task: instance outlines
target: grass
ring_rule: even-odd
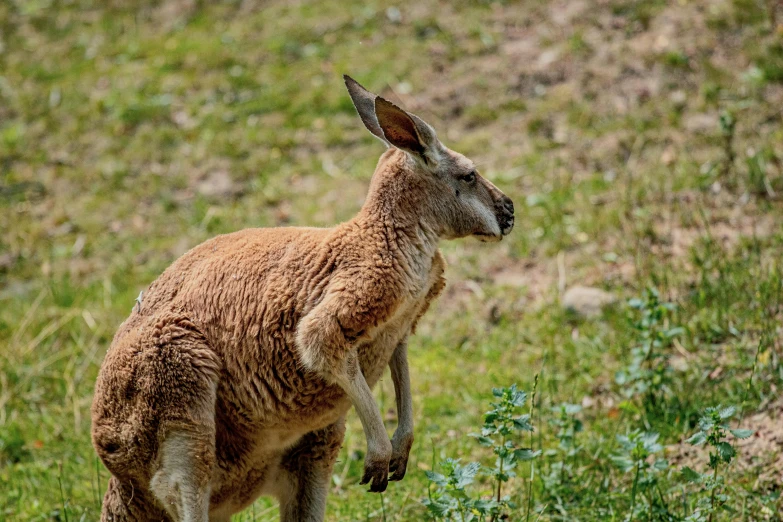
[[[783,237],[778,221],[783,190],[781,30],[772,23],[775,2],[719,0],[708,13],[686,3],[612,1],[610,5],[574,2],[565,14],[543,3],[423,2],[391,9],[379,2],[182,2],[12,1],[0,4],[0,484],[0,520],[96,520],[108,476],[89,441],[89,410],[95,375],[116,328],[130,311],[138,294],[183,251],[214,235],[252,226],[329,225],[349,218],[359,209],[380,148],[356,118],[340,79],[344,71],[432,122],[445,143],[475,159],[482,171],[517,202],[517,229],[499,246],[466,241],[444,244],[450,287],[410,344],[417,436],[407,477],[379,498],[358,485],[365,442],[358,419],[352,416],[329,496],[328,520],[422,520],[430,472],[448,458],[488,461],[469,434],[480,430],[493,386],[533,390],[534,375],[540,375],[532,411],[535,449],[543,450],[531,482],[527,463],[518,472],[528,479],[503,487],[513,500],[531,504],[532,520],[625,520],[634,502],[634,473],[621,473],[609,460],[621,448],[616,435],[654,431],[674,470],[680,461],[703,472],[684,449],[706,407],[735,404],[748,423],[775,418],[782,378],[780,340]],[[654,406],[617,384],[615,374],[628,369],[640,340],[634,309],[624,303],[656,287],[663,301],[676,304],[664,327],[684,329],[659,359],[669,379]],[[769,478],[777,456],[740,445],[737,466],[721,468],[736,513],[718,512],[713,520],[773,520],[779,510],[779,485]],[[558,301],[561,284],[602,286],[620,300],[597,318],[581,318],[562,309]],[[563,450],[561,404],[580,404],[578,442]],[[275,503],[261,499],[234,520],[276,520]],[[383,412],[393,408],[393,390],[388,377],[375,390]],[[656,478],[670,497],[679,481],[667,474]],[[734,119],[728,140],[721,113]],[[695,504],[699,492],[691,488],[685,502]]]

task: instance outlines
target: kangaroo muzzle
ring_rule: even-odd
[[[496,204],[496,213],[498,224],[500,228],[502,236],[505,236],[509,234],[513,228],[514,224],[514,205],[512,200],[504,194]]]

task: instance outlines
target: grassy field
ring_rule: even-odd
[[[521,465],[503,489],[513,503],[511,520],[780,520],[783,455],[782,347],[783,253],[783,7],[775,0],[482,2],[421,0],[392,7],[375,1],[161,2],[10,0],[0,3],[0,520],[97,520],[108,474],[94,454],[89,436],[91,394],[99,366],[116,328],[130,312],[136,296],[181,253],[214,235],[247,227],[293,225],[327,226],[349,218],[359,209],[381,147],[363,128],[341,83],[344,72],[431,122],[445,143],[475,160],[481,171],[517,203],[517,228],[501,245],[467,241],[444,244],[449,287],[410,343],[417,437],[407,477],[379,497],[358,486],[366,441],[353,413],[329,497],[327,520],[419,521],[431,516],[421,499],[460,497],[459,486],[431,484],[426,471],[444,472],[448,457],[494,466],[492,451],[467,435],[480,431],[495,388],[512,385],[534,393],[523,406],[536,430],[508,439],[542,453]],[[714,476],[707,450],[688,444],[706,407],[736,406],[730,425],[755,432],[736,444],[737,456],[711,479],[683,475],[683,466]],[[562,307],[563,291],[575,286],[601,287],[617,300],[599,314],[587,316]],[[388,375],[375,390],[391,431],[395,424],[393,389]],[[233,520],[277,520],[276,505],[264,498]],[[467,487],[464,500],[495,497],[495,483],[483,474]],[[718,458],[731,453],[715,441]]]

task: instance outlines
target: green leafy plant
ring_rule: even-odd
[[[493,500],[472,499],[465,488],[474,482],[476,476],[480,469],[479,463],[472,462],[462,466],[458,460],[447,458],[442,464],[443,474],[432,471],[425,472],[428,478],[437,488],[435,492],[430,491],[430,496],[422,501],[435,520],[458,520],[462,522],[467,522],[475,520],[483,520],[496,506]]]
[[[578,452],[579,448],[577,441],[577,434],[583,431],[583,422],[575,416],[582,411],[582,405],[563,403],[551,409],[558,415],[552,422],[558,429],[556,436],[559,442],[559,446],[565,453],[567,457],[572,457]]]
[[[552,506],[559,511],[565,511],[564,503],[576,493],[574,487],[577,462],[581,449],[577,437],[579,433],[583,431],[583,423],[577,416],[582,410],[581,405],[563,403],[550,409],[555,416],[548,421],[557,429],[556,436],[558,443],[558,447],[545,450],[548,466],[547,472],[541,476],[545,491]]]
[[[582,411],[581,405],[563,403],[552,408],[552,412],[557,415],[549,421],[557,430],[558,448],[546,450],[546,457],[559,457],[552,465],[551,463],[549,476],[544,479],[550,487],[556,484],[563,485],[570,475],[571,467],[580,448],[577,442],[577,434],[583,430],[583,422],[575,416]]]
[[[531,448],[520,447],[516,444],[514,435],[520,432],[533,432],[533,428],[529,414],[518,415],[518,411],[523,407],[527,399],[527,394],[515,385],[507,388],[493,388],[492,393],[499,401],[490,403],[493,408],[485,414],[484,425],[480,435],[472,434],[482,446],[491,447],[497,458],[495,466],[488,471],[496,484],[496,499],[497,506],[492,518],[494,521],[507,507],[516,508],[507,496],[502,495],[503,484],[516,475],[514,471],[519,462],[532,460],[539,455],[541,451],[535,451]]]
[[[516,475],[515,470],[520,462],[533,460],[541,453],[528,447],[521,447],[518,442],[521,432],[533,432],[530,414],[519,414],[527,399],[527,394],[515,385],[505,388],[493,388],[492,393],[497,400],[491,403],[492,409],[485,414],[483,427],[480,434],[471,434],[482,446],[491,448],[496,458],[494,467],[482,467],[475,461],[462,466],[456,459],[446,459],[442,465],[443,474],[428,470],[427,476],[431,483],[428,498],[423,501],[434,520],[457,520],[462,522],[490,520],[494,521],[504,518],[509,511],[518,507],[503,491],[503,485]],[[471,484],[479,473],[493,482],[492,499],[472,498],[465,488]],[[437,488],[432,490],[433,483]]]
[[[684,332],[683,328],[669,325],[669,319],[676,306],[673,302],[661,302],[658,290],[648,287],[641,298],[631,299],[628,304],[638,315],[634,322],[634,327],[638,334],[638,343],[631,351],[631,362],[625,369],[616,373],[616,383],[622,387],[622,392],[627,398],[645,397],[644,407],[649,410],[656,408],[664,396],[671,393],[671,370],[668,349],[673,339]]]
[[[660,486],[660,477],[669,467],[668,461],[654,456],[662,451],[663,447],[658,443],[659,433],[642,432],[637,430],[627,435],[621,435],[617,437],[621,449],[610,459],[624,473],[633,472],[634,476],[631,494],[631,504],[629,516],[629,520],[643,519],[650,520],[671,520],[672,516],[665,498]],[[644,503],[636,503],[639,497],[644,498]]]
[[[686,441],[691,444],[697,446],[706,445],[710,447],[708,467],[711,471],[704,473],[700,473],[686,466],[682,468],[682,476],[686,481],[700,486],[707,495],[703,495],[698,499],[696,508],[692,514],[685,519],[690,522],[711,522],[715,514],[720,510],[731,512],[733,511],[728,502],[730,498],[725,491],[724,477],[719,472],[731,463],[736,455],[736,450],[729,440],[729,435],[742,439],[750,437],[754,431],[745,429],[731,429],[727,422],[736,412],[736,407],[708,407],[699,421],[699,430]]]

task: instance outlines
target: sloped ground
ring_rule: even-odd
[[[411,345],[418,437],[409,476],[380,499],[358,487],[364,441],[358,421],[352,418],[330,498],[329,520],[422,520],[427,484],[423,471],[444,457],[481,455],[467,434],[478,430],[491,387],[515,382],[528,390],[539,372],[538,442],[544,450],[558,447],[550,406],[581,402],[586,430],[569,479],[555,487],[538,478],[534,491],[541,519],[590,520],[622,519],[628,510],[632,480],[607,464],[616,447],[614,435],[638,428],[658,431],[671,447],[692,433],[699,410],[720,403],[744,404],[745,421],[758,435],[739,445],[740,459],[731,477],[744,520],[771,519],[779,490],[780,274],[783,173],[783,10],[773,2],[747,0],[695,2],[587,1],[492,3],[423,1],[400,6],[357,2],[88,2],[7,2],[0,5],[0,481],[0,519],[96,519],[106,476],[89,443],[89,407],[95,374],[116,327],[128,314],[137,294],[178,255],[212,235],[250,226],[327,225],[349,218],[360,206],[380,148],[355,116],[339,76],[345,72],[430,121],[446,144],[470,156],[518,204],[517,230],[499,246],[463,241],[445,245],[450,284]],[[670,320],[687,329],[670,351],[674,382],[662,408],[648,415],[643,398],[626,396],[613,375],[627,365],[635,334],[622,303],[649,285],[680,306]],[[581,319],[561,310],[559,295],[573,285],[597,285],[619,297],[620,303],[595,319]],[[275,519],[275,506],[263,498],[239,519]],[[376,392],[393,428],[393,392],[387,379]],[[695,468],[705,455],[672,449]],[[550,472],[558,456],[542,457],[540,472]]]

